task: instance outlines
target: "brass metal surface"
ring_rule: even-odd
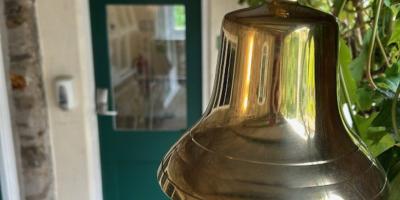
[[[333,16],[300,5],[294,2],[275,1],[259,7],[241,10],[227,14],[224,19],[222,29],[222,47],[220,53],[215,86],[210,104],[201,120],[184,135],[172,148],[165,157],[159,168],[158,178],[163,191],[173,200],[248,200],[273,199],[302,200],[319,199],[323,200],[374,199],[386,199],[388,191],[387,180],[381,168],[359,140],[343,125],[337,102],[336,70],[338,47],[338,26]]]

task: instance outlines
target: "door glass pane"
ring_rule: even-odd
[[[186,24],[185,7],[181,5],[107,5],[107,12],[108,42],[114,105],[119,114],[115,118],[116,129],[141,130],[176,130],[186,128],[187,121],[186,62],[185,36]]]

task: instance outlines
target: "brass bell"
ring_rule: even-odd
[[[334,16],[300,5],[296,2],[273,0],[260,7],[245,9],[226,14],[222,28],[222,47],[220,52],[215,86],[210,104],[201,120],[184,135],[170,150],[159,167],[158,180],[164,192],[173,200],[259,200],[263,199],[284,200],[359,200],[386,199],[388,194],[388,182],[381,168],[359,140],[343,125],[337,102],[336,70],[338,51],[338,26]]]

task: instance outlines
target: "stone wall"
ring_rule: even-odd
[[[12,96],[12,102],[15,108],[13,113],[12,119],[15,123],[14,132],[19,144],[19,148],[21,164],[20,176],[21,176],[23,196],[28,200],[47,200],[54,199],[54,182],[49,135],[48,118],[42,78],[42,73],[38,35],[34,0],[4,0],[5,6],[6,24],[8,37],[9,67],[12,90],[10,93]]]

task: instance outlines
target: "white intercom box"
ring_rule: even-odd
[[[73,109],[76,105],[74,91],[73,80],[72,76],[60,76],[55,79],[56,94],[56,98],[58,106],[62,109],[67,111]]]

